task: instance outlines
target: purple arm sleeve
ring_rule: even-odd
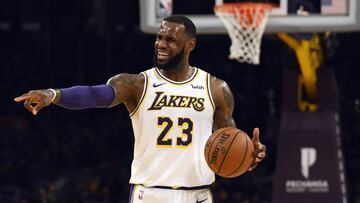
[[[65,108],[74,110],[90,108],[96,108],[109,107],[112,102],[115,96],[114,91],[112,87],[108,85],[99,85],[95,86],[76,86],[68,88],[60,89],[61,95],[59,102],[56,104]]]

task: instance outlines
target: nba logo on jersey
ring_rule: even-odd
[[[141,200],[143,199],[144,191],[145,190],[140,190],[139,192],[138,199]]]
[[[159,17],[163,17],[170,16],[172,14],[173,8],[172,0],[158,0],[158,5],[157,3],[158,7],[157,14]]]

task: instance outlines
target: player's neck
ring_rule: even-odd
[[[181,82],[186,80],[190,78],[195,70],[195,68],[190,66],[187,62],[186,64],[180,64],[172,69],[169,70],[159,69],[162,74],[167,78],[174,81]]]

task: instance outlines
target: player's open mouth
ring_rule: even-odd
[[[168,58],[169,56],[169,54],[164,52],[158,51],[157,54],[157,58],[160,60],[164,60]]]

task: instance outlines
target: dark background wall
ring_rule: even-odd
[[[133,135],[127,111],[123,106],[107,109],[92,109],[80,111],[65,110],[55,106],[48,107],[35,117],[22,108],[22,104],[13,103],[13,97],[33,89],[79,85],[93,85],[105,83],[111,76],[121,72],[137,73],[152,66],[153,46],[154,36],[142,33],[139,29],[138,1],[123,2],[112,0],[73,1],[65,0],[2,0],[0,4],[0,196],[0,202],[40,202],[46,198],[49,202],[127,202],[129,187],[130,165],[132,158]],[[234,179],[218,179],[213,189],[217,202],[270,202],[275,168],[278,124],[281,115],[282,79],[283,70],[287,68],[299,68],[292,50],[274,36],[264,36],[262,47],[261,63],[258,67],[227,60],[230,41],[227,35],[203,35],[198,37],[198,45],[190,59],[192,65],[199,67],[226,81],[232,89],[236,102],[234,116],[237,126],[250,134],[254,127],[261,127],[261,139],[268,147],[268,158],[253,172]],[[343,142],[348,180],[349,198],[350,202],[359,201],[360,195],[360,158],[359,145],[360,125],[359,62],[360,54],[357,50],[360,40],[360,33],[339,33],[326,40],[325,36],[321,34],[326,58],[326,67],[334,70],[337,80],[340,97],[335,99],[339,99]]]

